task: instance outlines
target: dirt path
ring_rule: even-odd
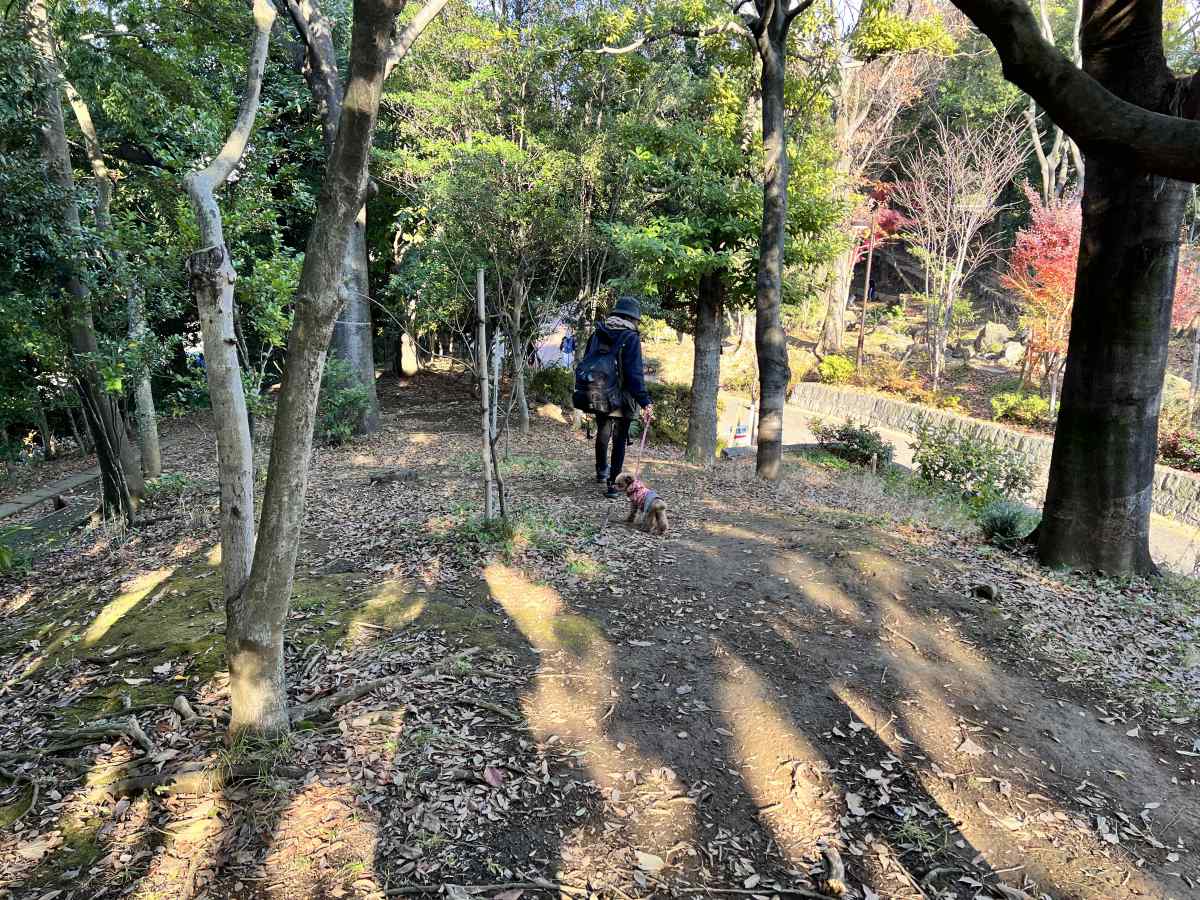
[[[117,740],[84,750],[72,770],[41,759],[25,771],[48,778],[38,808],[0,836],[0,897],[381,897],[424,893],[512,900],[546,894],[576,897],[813,896],[822,883],[822,847],[836,847],[847,867],[848,897],[860,899],[1195,898],[1200,817],[1190,716],[1165,717],[1116,698],[1105,683],[1076,684],[1027,635],[1023,601],[1057,586],[1033,567],[990,560],[971,542],[921,523],[867,483],[791,461],[779,486],[757,483],[749,463],[726,463],[702,473],[660,447],[651,450],[648,477],[671,505],[674,531],[664,540],[627,529],[589,477],[588,444],[560,424],[540,421],[506,464],[514,527],[509,536],[488,531],[471,515],[479,493],[473,399],[454,384],[403,389],[382,384],[383,430],[342,450],[318,449],[288,633],[288,678],[295,704],[386,673],[401,676],[388,688],[297,729],[256,780],[197,797],[105,797],[100,773],[139,760],[139,749]],[[215,755],[225,695],[213,501],[187,487],[166,503],[176,515],[122,541],[86,533],[48,555],[45,568],[4,587],[0,664],[0,742],[18,749],[47,742],[60,724],[106,710],[138,716],[167,768]],[[429,662],[464,646],[480,648],[472,663],[430,675]],[[1,785],[0,812],[9,822],[30,797],[23,784]],[[1161,651],[1137,636],[1122,639],[1130,666]],[[368,471],[411,466],[418,476],[372,487]],[[176,692],[188,694],[201,719],[182,724],[169,705]],[[213,463],[194,448],[190,470],[199,484],[211,480]],[[1105,631],[1125,633],[1120,614],[1099,605]],[[971,596],[980,579],[991,582],[993,599]]]

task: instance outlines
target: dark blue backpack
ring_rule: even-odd
[[[624,394],[621,384],[619,358],[621,340],[613,341],[605,331],[597,331],[584,356],[577,365],[573,403],[574,408],[585,413],[609,414],[624,407]]]

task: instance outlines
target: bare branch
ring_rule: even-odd
[[[1039,102],[1061,128],[1078,143],[1084,152],[1150,173],[1200,183],[1200,121],[1155,112],[1119,98],[1079,68],[1043,37],[1036,19],[1024,0],[951,0],[991,40],[1000,57],[1005,77]],[[1194,117],[1199,97],[1192,96],[1186,113]]]
[[[385,67],[385,78],[392,72],[395,67],[404,57],[417,39],[425,29],[447,4],[448,0],[427,0],[426,4],[414,18],[396,37],[389,52]]]
[[[268,0],[254,0],[255,37],[246,79],[246,87],[236,121],[222,149],[205,169],[188,177],[204,180],[211,191],[225,182],[241,159],[253,130],[258,108],[266,61],[270,34],[277,12]]]
[[[730,33],[744,35],[748,34],[745,27],[733,21],[729,21],[718,25],[703,29],[689,29],[675,28],[653,34],[641,36],[629,44],[619,47],[605,47],[583,51],[589,53],[603,55],[621,55],[633,52],[649,44],[675,37],[695,39],[722,33]]]

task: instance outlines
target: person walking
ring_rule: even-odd
[[[639,331],[640,303],[635,297],[621,296],[610,314],[598,324],[588,342],[580,367],[581,372],[590,360],[604,360],[615,368],[617,401],[604,411],[595,410],[597,425],[595,448],[596,482],[606,484],[606,496],[611,499],[620,497],[621,493],[613,483],[622,470],[631,425],[640,408],[644,425],[652,420],[652,400],[646,388]]]
[[[565,368],[570,369],[573,367],[576,347],[576,339],[572,330],[568,329],[560,344],[560,351],[562,355],[562,361]]]

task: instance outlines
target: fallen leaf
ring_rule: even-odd
[[[964,739],[956,749],[960,753],[973,756],[979,756],[987,754],[987,750],[973,741],[969,737]]]
[[[504,771],[492,766],[485,766],[483,773],[484,780],[491,786],[497,788],[501,787],[505,781],[505,775]]]
[[[666,864],[662,858],[654,854],[638,851],[635,853],[638,867],[644,871],[654,874],[662,870]]]

